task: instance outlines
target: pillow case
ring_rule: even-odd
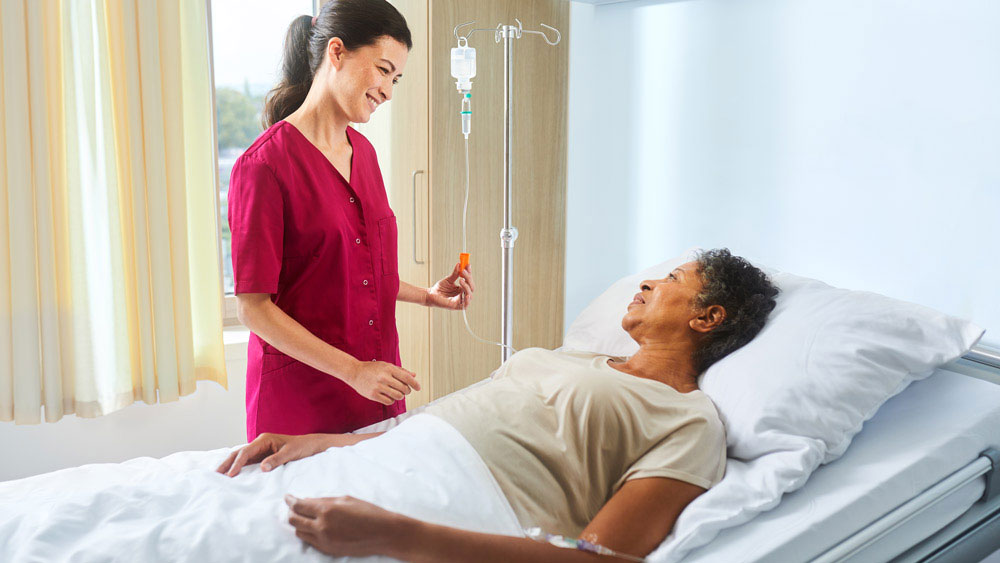
[[[862,426],[882,404],[913,381],[929,376],[936,367],[962,356],[978,341],[984,331],[974,324],[924,307],[868,292],[839,289],[819,281],[781,272],[758,265],[781,290],[767,324],[753,341],[710,367],[701,377],[700,386],[714,402],[726,427],[731,470],[717,487],[695,500],[676,525],[673,533],[655,554],[679,557],[716,535],[696,532],[699,526],[717,530],[749,520],[753,515],[776,505],[782,494],[801,487],[814,469],[841,456]],[[626,357],[639,349],[619,324],[641,280],[662,278],[675,267],[694,258],[693,248],[681,256],[619,280],[589,305],[569,327],[562,347]],[[701,515],[696,522],[684,515]]]

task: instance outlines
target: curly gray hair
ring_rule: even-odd
[[[695,305],[700,308],[716,305],[722,306],[726,312],[725,320],[705,336],[699,348],[695,353],[695,364],[700,374],[716,362],[749,342],[759,333],[776,304],[775,298],[779,291],[765,274],[742,257],[732,255],[727,248],[701,251],[695,258],[703,284],[703,290],[695,297]]]

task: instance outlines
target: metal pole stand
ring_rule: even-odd
[[[503,227],[500,232],[502,259],[501,330],[501,346],[502,364],[510,357],[513,339],[513,248],[518,235],[517,229],[511,225],[512,179],[512,153],[511,146],[513,122],[511,105],[513,100],[512,85],[512,39],[519,39],[524,34],[540,34],[549,45],[557,45],[561,38],[561,33],[553,27],[539,24],[543,27],[556,33],[555,41],[551,40],[545,32],[532,30],[524,30],[520,20],[515,18],[516,25],[499,24],[495,29],[471,29],[464,38],[467,45],[469,35],[477,31],[493,31],[496,44],[503,40],[504,58],[504,108],[503,145],[504,161],[503,182],[504,186]],[[455,27],[454,32],[457,41],[462,44],[458,29],[476,22],[466,22]]]

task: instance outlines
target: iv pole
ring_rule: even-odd
[[[504,57],[503,87],[504,95],[503,155],[504,169],[503,174],[504,192],[503,215],[503,227],[500,232],[502,255],[501,331],[501,362],[505,362],[511,355],[513,336],[513,252],[518,233],[516,228],[511,225],[512,190],[511,186],[512,172],[511,145],[513,124],[511,102],[513,98],[512,85],[513,69],[512,40],[521,38],[523,34],[537,34],[542,36],[548,45],[557,45],[561,39],[561,33],[556,29],[543,23],[542,27],[555,32],[556,37],[553,42],[544,31],[524,30],[520,20],[515,18],[516,25],[499,24],[495,29],[483,28],[472,29],[464,36],[466,41],[475,31],[494,31],[495,43],[503,41]],[[455,26],[453,33],[458,41],[459,29],[476,22],[468,22]]]

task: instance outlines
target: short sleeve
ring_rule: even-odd
[[[653,477],[663,477],[675,479],[708,489],[721,480],[725,469],[726,449],[724,428],[719,420],[699,415],[667,436],[634,462],[614,486],[616,491],[628,480]]]
[[[284,226],[283,222],[284,204],[278,182],[269,166],[254,158],[243,156],[234,165],[230,179],[228,198],[228,221],[230,226],[234,284],[234,293],[276,293],[281,269]]]

